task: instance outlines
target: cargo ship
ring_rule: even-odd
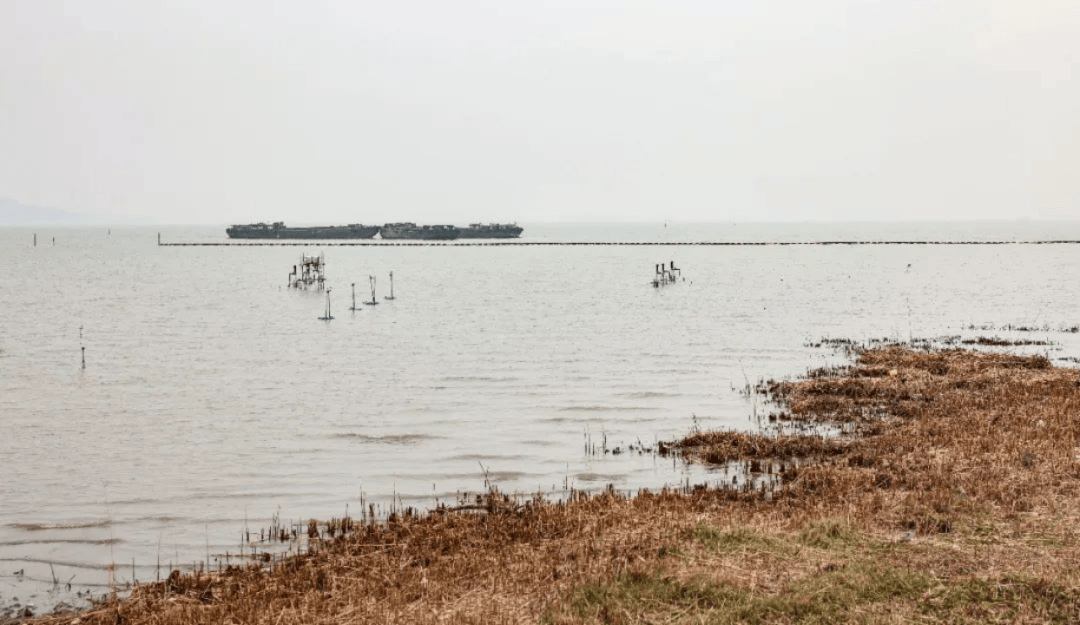
[[[360,224],[352,224],[344,226],[288,227],[282,222],[275,222],[271,224],[264,223],[241,225],[234,225],[226,229],[226,233],[230,238],[241,239],[370,239],[381,230],[378,226],[368,226]]]
[[[450,240],[457,239],[460,235],[461,230],[451,225],[420,225],[410,222],[384,224],[380,230],[380,238],[385,239],[412,239],[435,240]]]
[[[460,229],[460,238],[518,238],[524,229],[514,224],[485,224],[475,223],[469,225],[469,227]]]

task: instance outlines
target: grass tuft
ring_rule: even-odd
[[[847,548],[857,543],[859,536],[857,530],[850,525],[846,519],[834,517],[812,521],[800,532],[797,539],[799,543],[811,547],[822,549],[842,549]]]
[[[728,530],[721,530],[715,527],[700,523],[692,532],[693,537],[702,543],[705,548],[714,551],[730,552],[743,550],[764,551],[785,551],[789,550],[783,542],[774,537],[747,527],[738,527]]]

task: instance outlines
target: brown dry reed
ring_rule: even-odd
[[[1080,622],[1080,558],[1075,545],[1080,509],[1080,391],[1075,370],[1053,368],[1046,358],[956,350],[922,351],[891,345],[859,352],[852,366],[814,372],[800,380],[767,383],[761,387],[784,407],[776,432],[704,432],[662,446],[662,452],[750,472],[741,485],[706,486],[625,496],[609,491],[594,496],[578,493],[567,502],[518,502],[493,490],[466,509],[394,514],[386,523],[337,523],[330,532],[309,529],[315,549],[271,566],[250,565],[213,575],[172,573],[166,582],[139,586],[128,598],[76,615],[47,617],[40,622],[181,624],[194,623],[373,623],[934,622],[939,621]],[[768,486],[751,478],[770,475]]]

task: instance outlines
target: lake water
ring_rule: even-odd
[[[5,283],[0,308],[0,607],[33,602],[37,611],[86,591],[102,594],[112,562],[118,582],[154,579],[158,562],[187,564],[239,551],[243,528],[267,527],[275,516],[286,522],[360,513],[361,501],[426,507],[495,484],[505,492],[563,494],[566,488],[631,490],[729,478],[646,454],[587,454],[585,442],[623,448],[681,436],[692,427],[753,427],[756,406],[736,390],[763,377],[792,376],[839,358],[810,344],[827,337],[858,339],[993,335],[1054,341],[1039,349],[1063,365],[1080,354],[1080,335],[1057,331],[1080,324],[1080,245],[894,246],[581,246],[503,247],[427,246],[158,247],[158,231],[164,242],[225,242],[224,227],[170,228],[0,229]],[[638,241],[1047,240],[1080,239],[1080,223],[1015,222],[966,224],[713,225],[526,225],[524,241]],[[322,322],[326,294],[288,289],[287,276],[303,253],[325,253],[334,321]],[[650,285],[656,264],[674,261],[686,280],[659,289]],[[968,328],[1009,325],[1048,328],[1035,333]],[[366,306],[369,274],[376,276],[378,306]],[[386,300],[392,270],[396,300]],[[349,312],[353,282],[359,311]]]

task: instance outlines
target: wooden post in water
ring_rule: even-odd
[[[33,245],[36,247],[37,236],[35,232],[33,235]]]
[[[82,348],[81,346],[82,358],[82,369],[86,369],[85,360],[85,346],[83,346]]]
[[[370,275],[369,280],[371,288],[371,301],[363,302],[367,305],[377,305],[378,303],[376,299],[376,279],[374,275]]]
[[[332,289],[327,289],[326,308],[325,317],[319,318],[320,320],[329,321],[333,319],[331,315],[331,308],[330,293]]]

